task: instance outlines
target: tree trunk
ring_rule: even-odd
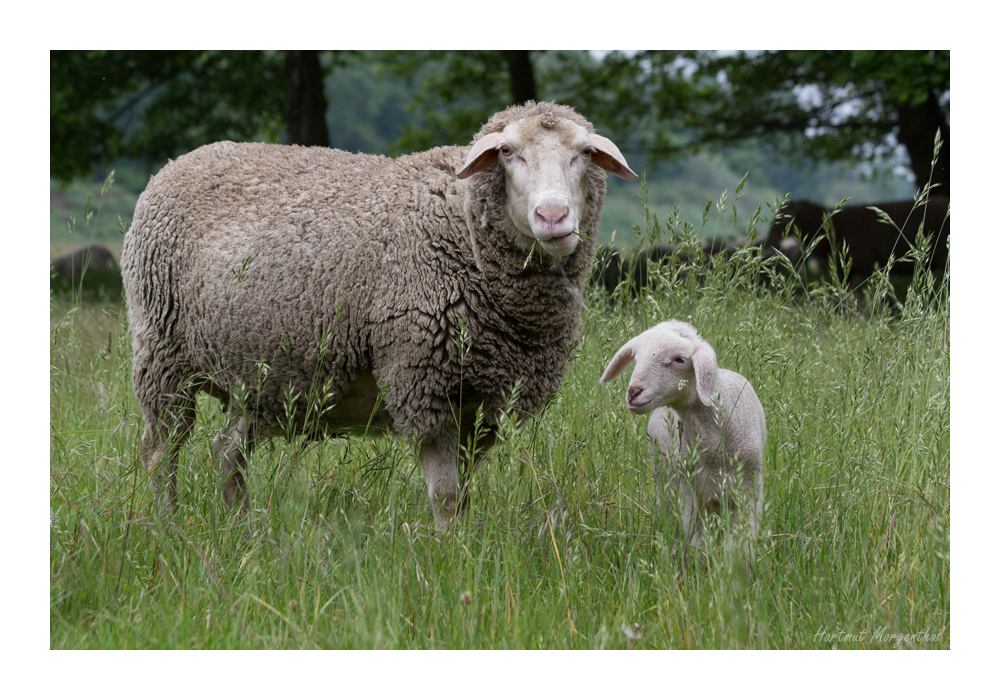
[[[917,187],[923,187],[933,176],[933,182],[938,186],[931,190],[933,194],[950,196],[950,129],[944,118],[937,96],[932,94],[926,101],[918,105],[898,105],[898,139],[908,152],[912,169],[917,179]],[[942,143],[932,174],[931,169],[935,134],[939,129],[941,133]]]
[[[329,146],[329,135],[325,118],[326,102],[323,86],[323,76],[317,51],[285,51],[285,80],[286,98],[285,113],[290,143],[308,146]]]
[[[517,51],[502,51],[508,66],[511,87],[514,103],[521,104],[529,100],[537,100],[537,94],[532,63],[529,51],[525,50]]]

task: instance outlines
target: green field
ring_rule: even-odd
[[[254,452],[249,473],[253,512],[243,519],[221,510],[221,487],[208,445],[223,421],[218,403],[203,397],[195,430],[181,457],[179,510],[172,518],[157,515],[137,453],[141,424],[130,380],[130,347],[122,302],[72,294],[53,295],[50,318],[50,643],[52,648],[390,648],[395,649],[950,648],[950,304],[948,285],[918,273],[904,302],[894,299],[888,277],[857,290],[836,280],[810,281],[789,273],[760,285],[761,261],[751,249],[724,263],[653,269],[654,287],[635,299],[592,291],[587,300],[584,332],[566,381],[545,412],[519,429],[510,424],[472,481],[472,508],[453,534],[436,536],[420,467],[406,446],[390,438],[337,440],[320,443],[275,440]],[[623,397],[628,375],[603,388],[596,383],[613,352],[633,334],[672,316],[693,323],[716,350],[721,364],[751,379],[768,415],[763,532],[757,558],[749,564],[714,550],[684,561],[674,554],[670,519],[656,512],[643,418],[627,413]],[[746,236],[747,214],[734,226],[729,210],[707,223]]]

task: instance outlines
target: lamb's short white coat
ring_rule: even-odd
[[[728,517],[745,543],[744,551],[752,552],[763,509],[763,456],[766,439],[766,422],[763,408],[750,382],[738,373],[718,367],[715,351],[690,324],[673,319],[659,324],[634,337],[618,350],[599,381],[603,384],[615,379],[634,359],[636,366],[628,385],[625,403],[634,414],[651,414],[647,428],[659,503],[667,509],[678,506],[686,539],[694,546],[702,547],[706,517],[715,514]],[[727,539],[730,549],[735,542],[731,532]]]

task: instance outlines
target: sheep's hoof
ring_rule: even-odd
[[[435,529],[437,533],[441,534],[453,531],[457,525],[459,514],[465,510],[462,503],[452,494],[434,499],[434,507]]]
[[[459,489],[459,493],[436,493],[431,500],[434,510],[434,528],[439,534],[455,530],[459,517],[469,508],[469,494],[468,489]]]
[[[449,515],[445,515],[440,513],[435,513],[435,531],[439,534],[446,534],[454,531],[457,525],[457,516],[453,513]]]

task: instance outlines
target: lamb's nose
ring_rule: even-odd
[[[629,402],[633,402],[644,390],[640,387],[629,387],[627,394],[627,398]]]
[[[563,204],[541,204],[535,208],[534,214],[539,223],[549,227],[554,227],[567,217],[570,211],[568,206]]]

